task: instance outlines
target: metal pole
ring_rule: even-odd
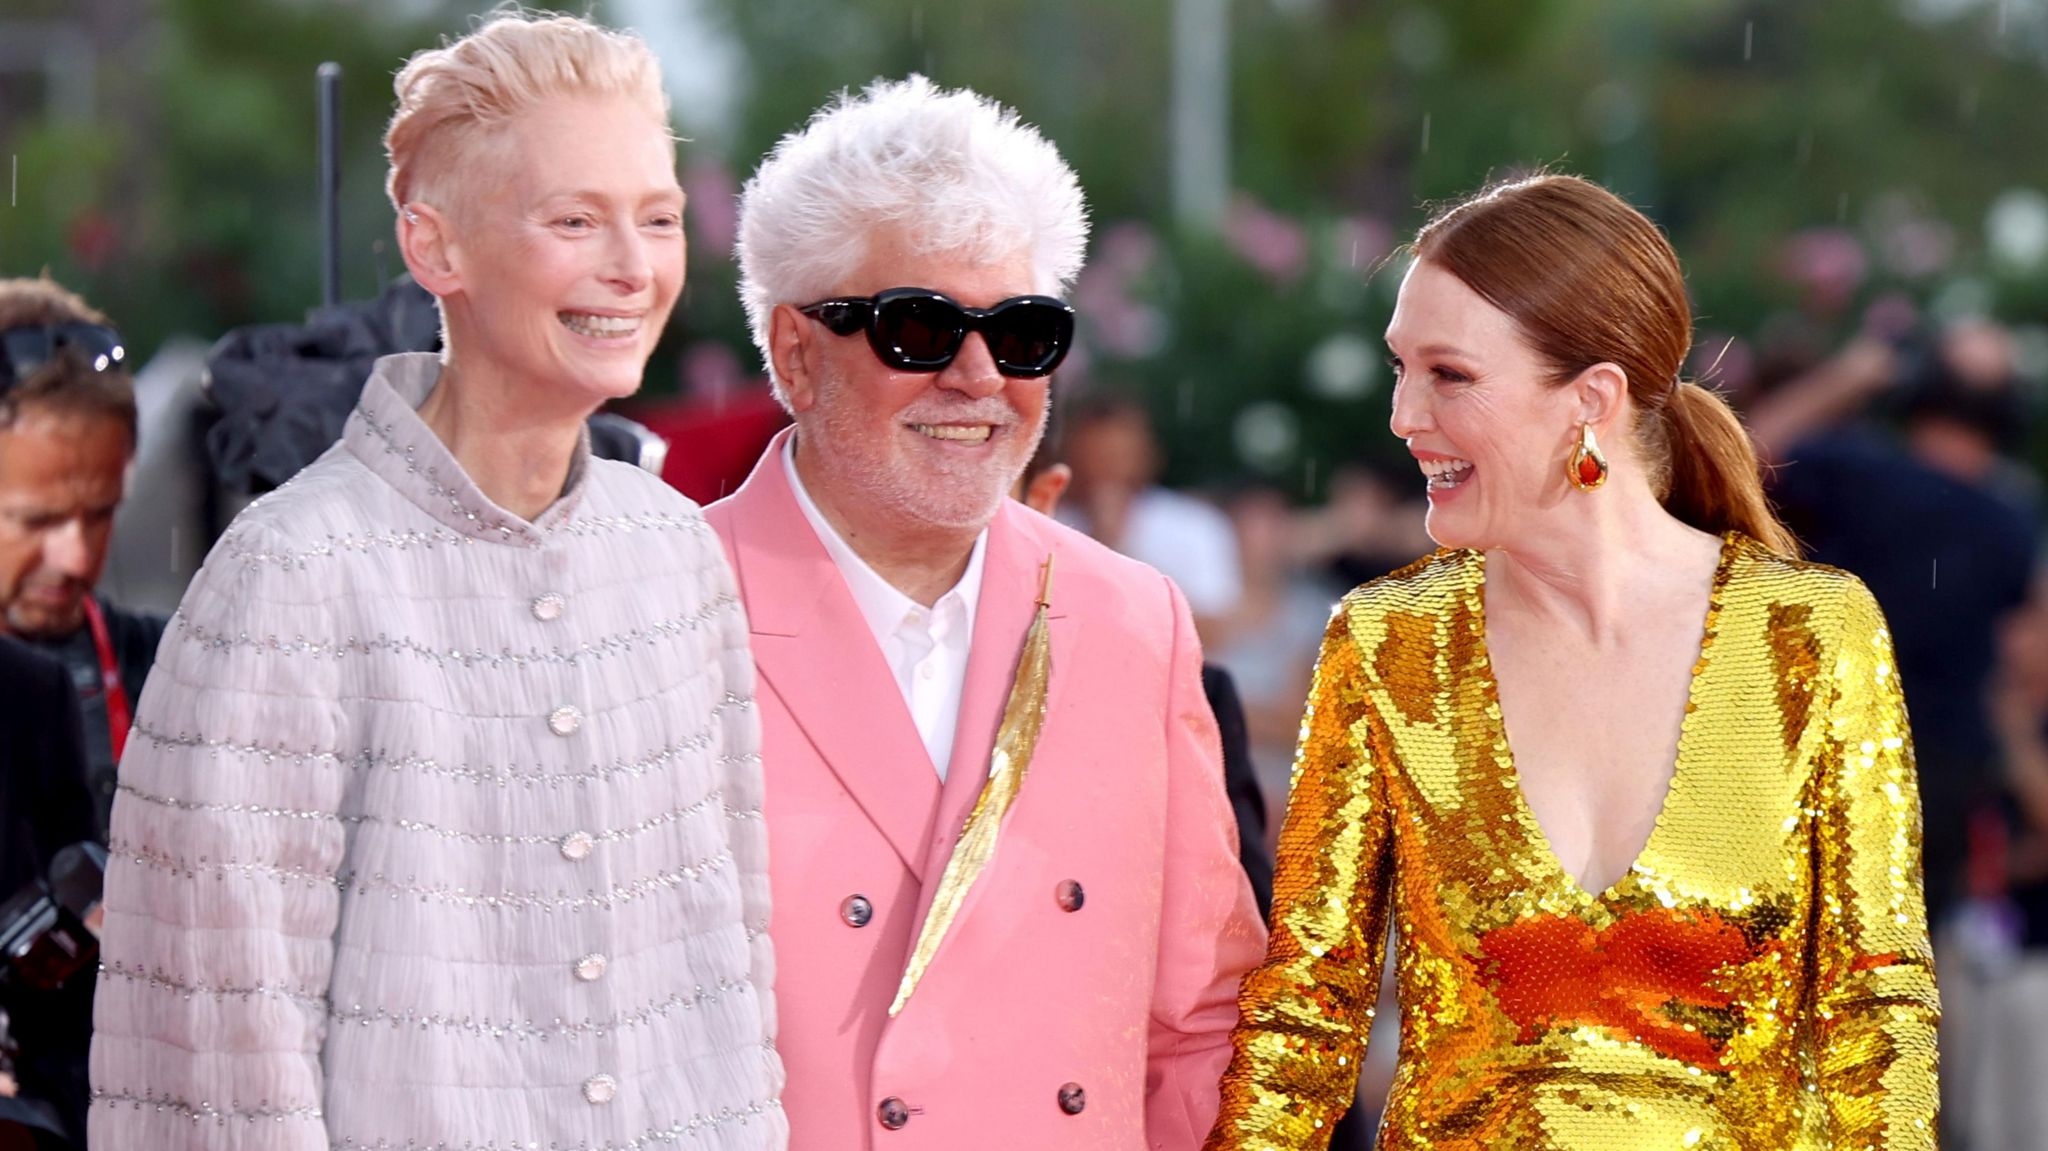
[[[339,206],[340,177],[340,83],[342,68],[337,62],[324,62],[317,69],[319,160],[319,187],[321,230],[321,285],[323,306],[332,307],[340,302],[340,229]]]
[[[1173,61],[1172,122],[1172,187],[1175,212],[1182,224],[1211,229],[1219,224],[1227,205],[1230,184],[1228,134],[1229,98],[1229,0],[1175,0],[1172,30]]]

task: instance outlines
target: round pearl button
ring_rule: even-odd
[[[548,717],[548,725],[550,730],[559,736],[567,736],[575,733],[580,727],[582,718],[579,709],[565,705],[554,710]]]
[[[855,894],[847,897],[842,903],[840,911],[843,921],[853,928],[865,927],[873,918],[873,908],[871,902],[863,895]]]
[[[890,1130],[899,1130],[909,1123],[910,1116],[908,1108],[904,1101],[897,1097],[892,1096],[884,1099],[877,1108],[877,1117],[882,1126]]]
[[[582,1088],[584,1096],[589,1103],[596,1105],[608,1104],[615,1098],[618,1087],[617,1081],[611,1075],[601,1074],[587,1079]]]
[[[544,622],[550,622],[560,618],[566,605],[565,597],[558,593],[550,592],[536,597],[531,604],[531,612],[535,619]]]
[[[560,855],[571,861],[581,861],[590,855],[594,846],[594,839],[588,832],[576,831],[564,837],[559,845]]]
[[[592,982],[601,978],[607,970],[608,960],[606,956],[600,953],[592,953],[581,958],[574,964],[574,972],[577,979],[584,982]]]

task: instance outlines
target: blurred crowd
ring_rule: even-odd
[[[2048,571],[2041,545],[2042,477],[2023,460],[2032,419],[2013,333],[1989,319],[1903,323],[1880,307],[1865,332],[1825,356],[1777,346],[1762,370],[1719,382],[1737,392],[1768,470],[1771,495],[1811,559],[1857,573],[1877,594],[1892,628],[1913,727],[1923,798],[1928,902],[1941,957],[1946,1145],[1970,1149],[2048,1148],[2048,996]],[[1074,471],[1062,518],[1169,574],[1188,592],[1210,658],[1234,674],[1244,701],[1255,764],[1273,810],[1282,810],[1301,709],[1322,629],[1342,592],[1428,553],[1420,473],[1361,461],[1339,467],[1320,506],[1302,506],[1284,489],[1258,481],[1196,495],[1158,487],[1168,445],[1135,400],[1094,395],[1069,405],[1056,452]],[[1332,1146],[1368,1146],[1371,1112],[1392,1074],[1396,1043],[1371,1046],[1356,1112]],[[1379,1018],[1391,1034],[1396,1010],[1388,983]]]
[[[1938,935],[1944,1000],[1943,1079],[1951,1147],[1994,1149],[2048,1146],[2048,930],[2048,583],[2041,563],[2042,477],[2023,462],[2032,413],[2013,334],[1987,319],[1940,322],[1881,315],[1834,352],[1744,361],[1719,381],[1741,401],[1769,471],[1772,495],[1811,558],[1855,572],[1876,592],[1892,627],[1914,731],[1923,796],[1928,900]],[[140,417],[125,349],[110,319],[46,279],[0,282],[0,687],[9,701],[0,718],[3,897],[0,1074],[5,1119],[44,1140],[81,1139],[91,996],[91,896],[80,896],[76,843],[103,852],[122,741],[165,619],[96,592],[120,531],[149,532],[166,513],[116,517],[125,494],[192,490],[190,475],[128,479],[139,448],[155,437],[186,438],[189,406],[145,394]],[[1266,478],[1189,492],[1162,485],[1175,446],[1142,400],[1099,380],[1061,400],[1040,466],[1061,470],[1048,498],[1026,500],[1172,577],[1187,594],[1210,661],[1231,673],[1243,704],[1251,762],[1269,811],[1284,808],[1293,748],[1320,636],[1343,591],[1429,553],[1420,473],[1368,452],[1330,472],[1314,505]],[[686,430],[674,453],[749,461],[774,421],[722,419]],[[1335,1146],[1365,1146],[1397,1044],[1374,1043],[1357,1109]],[[150,466],[185,474],[204,465],[182,449]],[[1354,432],[1362,443],[1385,435],[1373,416]],[[190,372],[144,388],[191,389]],[[187,565],[205,544],[184,542]]]

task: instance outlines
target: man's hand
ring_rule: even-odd
[[[1859,336],[1846,345],[1825,368],[1840,379],[1842,387],[1861,399],[1867,399],[1888,389],[1899,378],[1898,354],[1890,342],[1869,336]]]
[[[1780,460],[1802,440],[1855,414],[1870,400],[1894,385],[1899,375],[1898,354],[1889,342],[1872,336],[1858,336],[1833,357],[1784,384],[1760,400],[1751,411],[1748,422],[1752,437],[1765,460]]]

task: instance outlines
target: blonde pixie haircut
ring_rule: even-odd
[[[491,13],[476,30],[450,43],[414,54],[397,74],[394,85],[397,103],[384,140],[389,162],[386,190],[396,210],[417,200],[447,212],[457,210],[469,179],[492,150],[494,135],[508,122],[546,99],[559,96],[620,96],[636,100],[667,133],[669,104],[655,56],[639,36],[606,28],[585,19],[508,9]]]

